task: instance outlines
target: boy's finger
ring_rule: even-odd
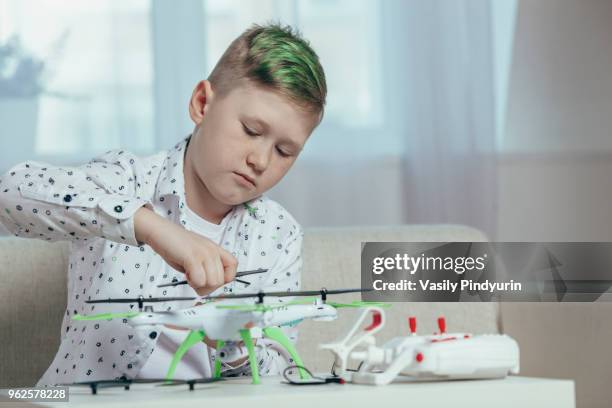
[[[224,267],[221,258],[217,258],[218,267],[219,273],[218,277],[219,281],[219,286],[221,286],[225,284],[226,283],[225,280],[224,275],[225,277]]]
[[[236,276],[237,269],[238,263],[236,259],[233,255],[222,248],[220,248],[220,256],[223,267],[224,282],[228,283],[234,280]]]
[[[186,270],[186,277],[189,284],[192,288],[197,289],[206,286],[207,280],[206,274],[204,269],[201,264],[197,262],[193,262],[188,264]]]
[[[224,270],[220,257],[215,257],[214,260],[215,269],[214,278],[214,283],[211,282],[211,287],[213,284],[216,288],[221,286],[225,283],[224,280]]]
[[[214,288],[220,286],[221,282],[222,273],[220,263],[218,259],[212,258],[208,258],[204,260],[204,266],[206,270],[207,280],[207,286],[210,288]]]

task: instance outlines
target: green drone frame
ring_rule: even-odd
[[[262,329],[263,336],[275,341],[288,352],[297,367],[301,379],[310,379],[309,374],[302,368],[304,365],[295,347],[281,329],[280,327],[267,327]],[[174,355],[166,375],[166,380],[171,382],[179,362],[188,350],[195,345],[203,341],[206,336],[204,330],[191,330]],[[260,378],[253,340],[249,329],[240,329],[240,335],[247,349],[253,384],[260,384]],[[215,358],[214,378],[221,378],[221,362],[219,358]],[[225,345],[225,341],[221,340],[217,340],[216,349],[219,350]]]

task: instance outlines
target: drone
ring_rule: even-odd
[[[284,326],[295,326],[305,319],[312,319],[316,321],[331,321],[337,318],[337,308],[346,307],[358,308],[372,306],[385,307],[389,305],[378,302],[355,301],[351,303],[327,302],[328,295],[371,291],[373,289],[339,289],[329,290],[323,288],[319,290],[276,292],[264,292],[191,297],[148,297],[87,300],[86,303],[138,303],[139,310],[120,313],[105,313],[93,315],[74,315],[71,319],[81,321],[104,320],[123,317],[133,327],[137,328],[166,325],[190,331],[186,338],[178,348],[167,371],[166,380],[171,381],[180,360],[189,349],[202,341],[206,337],[217,340],[216,346],[217,352],[213,378],[221,378],[221,362],[231,362],[245,356],[243,348],[238,346],[240,340],[244,343],[250,365],[253,384],[259,384],[260,380],[253,339],[266,337],[279,343],[284,358],[289,361],[293,360],[301,379],[309,379],[310,375],[306,369],[295,347],[280,328]],[[144,303],[165,302],[170,301],[198,301],[197,305],[185,309],[155,312],[151,306],[145,306],[143,311]],[[305,297],[305,298],[282,303],[282,297]],[[255,299],[255,302],[236,304],[237,299]]]

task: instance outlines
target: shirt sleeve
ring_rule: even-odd
[[[133,215],[143,205],[150,204],[149,199],[140,196],[145,190],[144,183],[146,169],[142,160],[123,151],[111,151],[79,167],[59,167],[31,161],[18,164],[0,178],[0,222],[15,236],[53,241],[82,241],[94,237],[98,237],[129,245],[139,245],[135,237]]]

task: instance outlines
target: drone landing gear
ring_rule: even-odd
[[[264,336],[279,343],[282,347],[286,349],[289,354],[298,368],[299,374],[301,379],[309,379],[311,378],[307,371],[303,369],[303,363],[294,346],[284,333],[279,327],[267,327],[262,330]],[[256,355],[251,334],[249,329],[242,329],[240,332],[241,337],[247,349],[248,353],[252,376],[252,384],[260,384],[260,379]]]
[[[287,350],[293,360],[294,365],[298,366],[299,375],[301,379],[310,379],[310,376],[304,368],[303,369],[304,365],[296,349],[293,344],[279,327],[265,327],[263,331],[264,336],[269,338],[279,343],[283,347]]]
[[[244,343],[247,348],[248,353],[248,357],[251,369],[252,379],[252,384],[260,384],[260,380],[259,375],[257,359],[254,348],[252,337],[249,329],[240,329],[240,335]]]
[[[267,327],[262,330],[264,336],[279,343],[289,354],[294,363],[298,368],[299,375],[301,379],[310,379],[311,377],[306,370],[302,369],[304,365],[295,347],[279,327]],[[193,346],[199,343],[205,338],[205,334],[204,330],[191,330],[187,337],[179,347],[173,358],[166,375],[166,381],[172,381],[175,372],[179,362],[187,351]],[[240,335],[247,349],[250,363],[253,384],[260,384],[260,379],[257,358],[250,329],[241,329]],[[215,359],[214,378],[218,380],[221,376],[221,359]],[[218,351],[225,345],[224,341],[218,340],[216,345]]]
[[[221,366],[222,368],[221,359],[219,358],[215,358],[214,374],[214,378],[216,379],[220,379],[221,377]],[[222,349],[225,345],[225,341],[221,340],[217,340],[216,347],[217,351]]]
[[[205,332],[202,330],[192,330],[183,342],[179,347],[174,355],[166,376],[166,381],[171,381],[176,369],[178,364],[183,356],[193,345],[197,344],[203,340],[205,336]]]

